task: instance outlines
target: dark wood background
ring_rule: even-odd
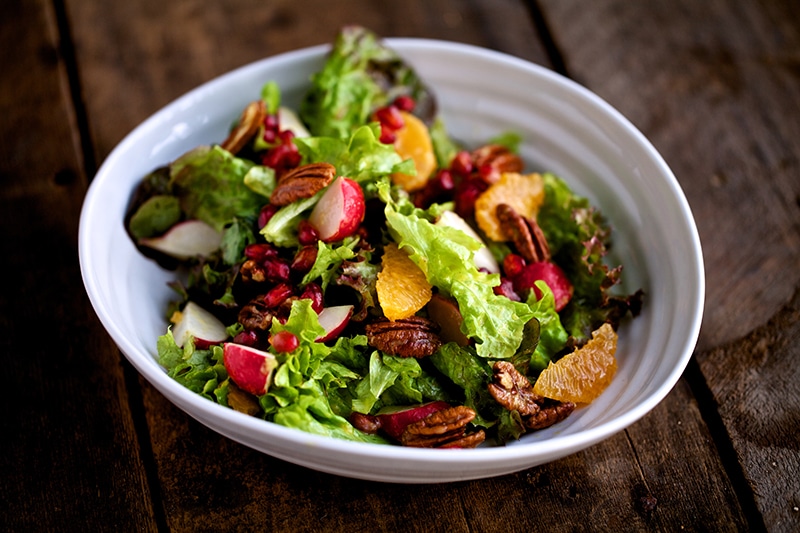
[[[800,169],[800,4],[791,0],[593,0],[407,0],[401,3],[360,0],[175,0],[4,0],[0,5],[0,215],[5,283],[0,296],[2,403],[0,462],[0,528],[9,531],[349,531],[686,531],[800,531]],[[563,73],[599,94],[629,118],[651,140],[675,172],[694,212],[704,249],[707,281],[706,310],[695,355],[678,385],[655,410],[627,430],[598,445],[554,463],[494,479],[438,485],[407,486],[358,481],[315,472],[268,457],[223,438],[187,417],[139,377],[104,332],[84,293],[77,256],[78,217],[87,186],[109,151],[142,120],[192,87],[243,64],[292,49],[328,42],[347,23],[360,23],[385,36],[429,37],[470,43],[512,54]]]

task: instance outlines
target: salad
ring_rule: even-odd
[[[468,448],[487,442],[501,444],[557,423],[598,396],[614,378],[617,330],[622,320],[639,313],[643,293],[613,294],[622,270],[604,263],[612,231],[600,212],[553,173],[530,171],[516,152],[522,140],[513,131],[476,146],[465,146],[451,136],[437,111],[436,96],[409,64],[370,30],[354,26],[341,29],[322,69],[311,77],[309,88],[297,110],[282,106],[280,88],[268,79],[219,144],[199,146],[141,179],[125,217],[125,229],[143,254],[175,272],[175,299],[165,311],[170,326],[156,342],[159,362],[173,379],[210,400],[267,421],[321,435],[364,442],[435,448]]]

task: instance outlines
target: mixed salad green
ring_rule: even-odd
[[[231,137],[216,145],[200,146],[144,177],[133,198],[125,220],[127,231],[145,255],[181,273],[171,285],[176,295],[166,314],[171,326],[157,341],[159,361],[173,379],[207,399],[279,424],[317,434],[364,442],[397,443],[396,436],[380,430],[380,414],[434,403],[468,408],[474,415],[469,424],[500,444],[526,432],[518,417],[488,392],[495,361],[507,361],[532,382],[549,363],[587,342],[602,323],[616,327],[626,315],[638,313],[642,294],[612,296],[621,269],[604,265],[611,231],[600,213],[553,174],[542,173],[543,199],[535,219],[549,250],[548,261],[564,275],[567,293],[542,278],[515,285],[514,274],[526,266],[513,239],[498,241],[488,238],[474,220],[474,201],[497,177],[498,169],[475,160],[480,147],[465,147],[451,137],[436,110],[435,94],[403,59],[368,29],[348,26],[338,34],[323,69],[313,75],[307,93],[296,111],[282,107],[280,87],[267,80],[259,97],[232,128]],[[396,244],[425,275],[433,297],[454,308],[460,337],[440,332],[453,324],[437,324],[424,305],[408,320],[387,320],[376,288],[386,247]],[[409,192],[392,177],[417,175],[414,159],[402,156],[394,142],[405,115],[417,117],[429,132],[436,169],[421,187]],[[335,172],[321,189],[275,205],[273,192],[299,169],[313,169],[311,180],[328,167]],[[407,347],[385,349],[368,334],[371,323],[402,327],[394,342],[426,342],[433,352],[420,357]],[[314,210],[334,186],[344,208],[332,234],[323,239]],[[487,141],[485,146],[513,155],[522,139],[512,133]],[[253,389],[247,361],[255,357],[264,380]],[[439,222],[445,213],[455,213],[472,231]],[[488,257],[498,268],[476,266],[477,254]],[[348,212],[351,192],[364,206]]]

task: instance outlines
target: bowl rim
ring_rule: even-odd
[[[111,316],[108,302],[102,298],[89,248],[90,224],[102,190],[109,178],[107,170],[136,142],[139,135],[159,125],[167,119],[172,110],[188,104],[211,87],[220,85],[253,69],[263,69],[269,64],[302,60],[324,55],[330,48],[329,44],[312,46],[270,56],[239,67],[203,83],[162,107],[134,128],[118,143],[101,164],[88,188],[80,215],[79,230],[79,260],[82,278],[91,303],[105,329],[126,357],[141,374],[163,394],[169,390],[169,400],[191,416],[200,420],[195,410],[203,415],[201,422],[207,426],[209,418],[222,423],[228,419],[248,431],[279,438],[289,445],[301,445],[357,457],[413,461],[423,467],[425,463],[456,464],[475,460],[500,463],[558,452],[561,457],[593,445],[628,427],[653,409],[676,385],[692,356],[699,334],[705,301],[705,279],[701,244],[691,209],[676,178],[661,155],[644,135],[623,115],[599,96],[576,82],[542,66],[509,54],[469,44],[436,39],[416,38],[385,38],[386,43],[401,53],[408,50],[441,50],[460,54],[475,55],[532,73],[589,105],[629,135],[659,169],[679,205],[691,239],[690,247],[693,252],[691,268],[696,276],[697,291],[694,295],[693,316],[683,342],[679,361],[661,384],[634,406],[613,419],[591,428],[579,430],[564,436],[554,435],[543,440],[504,446],[489,447],[452,451],[409,448],[347,441],[308,433],[237,412],[203,398],[171,379],[150,355],[138,353],[138,348],[125,336]],[[243,441],[215,426],[216,431],[236,440]],[[143,355],[151,362],[140,360]]]

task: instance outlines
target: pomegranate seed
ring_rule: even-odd
[[[392,144],[396,141],[397,137],[395,133],[392,129],[385,125],[381,123],[381,129],[380,142],[384,144]]]
[[[318,252],[318,247],[315,245],[306,245],[297,250],[290,267],[293,272],[303,274],[311,270],[316,260]]]
[[[416,193],[414,197],[414,202],[417,207],[424,208],[429,207],[432,203],[444,200],[449,198],[447,194],[455,188],[455,185],[452,174],[449,170],[443,169],[438,172],[433,178],[429,179],[424,188]]]
[[[261,161],[264,165],[274,169],[281,167],[284,160],[292,151],[293,147],[296,150],[293,144],[280,144],[267,151]]]
[[[287,283],[278,283],[264,295],[263,300],[265,304],[268,308],[276,308],[286,300],[293,292],[293,287]]]
[[[318,284],[312,282],[307,284],[300,296],[300,299],[310,299],[312,303],[312,309],[318,314],[322,311],[323,305],[323,292],[321,288]]]
[[[510,278],[517,276],[526,266],[526,262],[523,257],[513,253],[506,256],[503,261],[503,269],[505,274]]]
[[[245,331],[241,331],[234,336],[233,343],[240,344],[253,347],[257,346],[260,342],[259,336],[257,332],[253,330],[249,330]]]
[[[403,111],[411,112],[415,109],[416,103],[412,97],[408,95],[401,95],[396,98],[393,103],[394,106]]]
[[[500,285],[493,287],[493,291],[495,294],[505,296],[510,299],[514,301],[521,301],[520,296],[516,293],[514,289],[512,280],[508,278],[501,278],[501,282]]]
[[[520,295],[527,295],[532,288],[538,300],[542,297],[541,291],[535,286],[535,282],[540,280],[545,282],[553,293],[555,307],[556,311],[560,311],[568,304],[572,297],[573,293],[573,287],[563,270],[553,263],[549,262],[536,262],[528,265],[516,276],[513,278],[514,288]]]
[[[488,188],[488,184],[482,180],[473,178],[461,182],[455,193],[455,211],[463,218],[469,218],[473,216],[474,212],[474,204],[479,195]]]
[[[376,118],[380,122],[382,126],[386,126],[392,130],[400,130],[404,125],[404,120],[398,108],[393,105],[389,105],[378,109],[375,113]]]
[[[278,135],[282,143],[287,144],[291,143],[295,136],[293,131],[289,130],[282,130]]]
[[[276,333],[270,336],[269,341],[273,348],[280,353],[286,353],[294,351],[299,345],[299,340],[294,334],[285,330]]]
[[[277,250],[270,244],[266,243],[254,243],[246,246],[244,250],[244,256],[255,261],[261,263],[268,259],[276,258],[278,254]]]
[[[468,151],[459,151],[450,163],[450,170],[454,173],[463,177],[468,177],[472,172],[474,167],[471,156]]]
[[[274,130],[266,129],[265,129],[262,136],[263,139],[266,143],[271,144],[275,143],[277,136],[276,132]]]
[[[266,130],[277,132],[279,125],[279,118],[277,114],[267,114],[264,119],[263,123]]]
[[[319,239],[319,235],[316,229],[306,220],[302,220],[298,226],[298,239],[301,245],[307,245],[316,244]]]
[[[287,282],[290,278],[290,266],[288,262],[279,258],[271,258],[264,261],[262,264],[265,270],[265,274],[267,279],[273,282]]]
[[[257,224],[259,229],[262,229],[267,224],[274,214],[278,211],[279,207],[272,204],[265,204],[259,213]]]
[[[437,192],[442,193],[446,192],[451,191],[455,188],[455,184],[452,173],[447,170],[442,170],[437,173],[434,179],[429,181],[430,185],[436,188]]]
[[[496,182],[500,177],[500,173],[494,166],[487,164],[478,166],[478,173],[482,180],[489,184]]]

